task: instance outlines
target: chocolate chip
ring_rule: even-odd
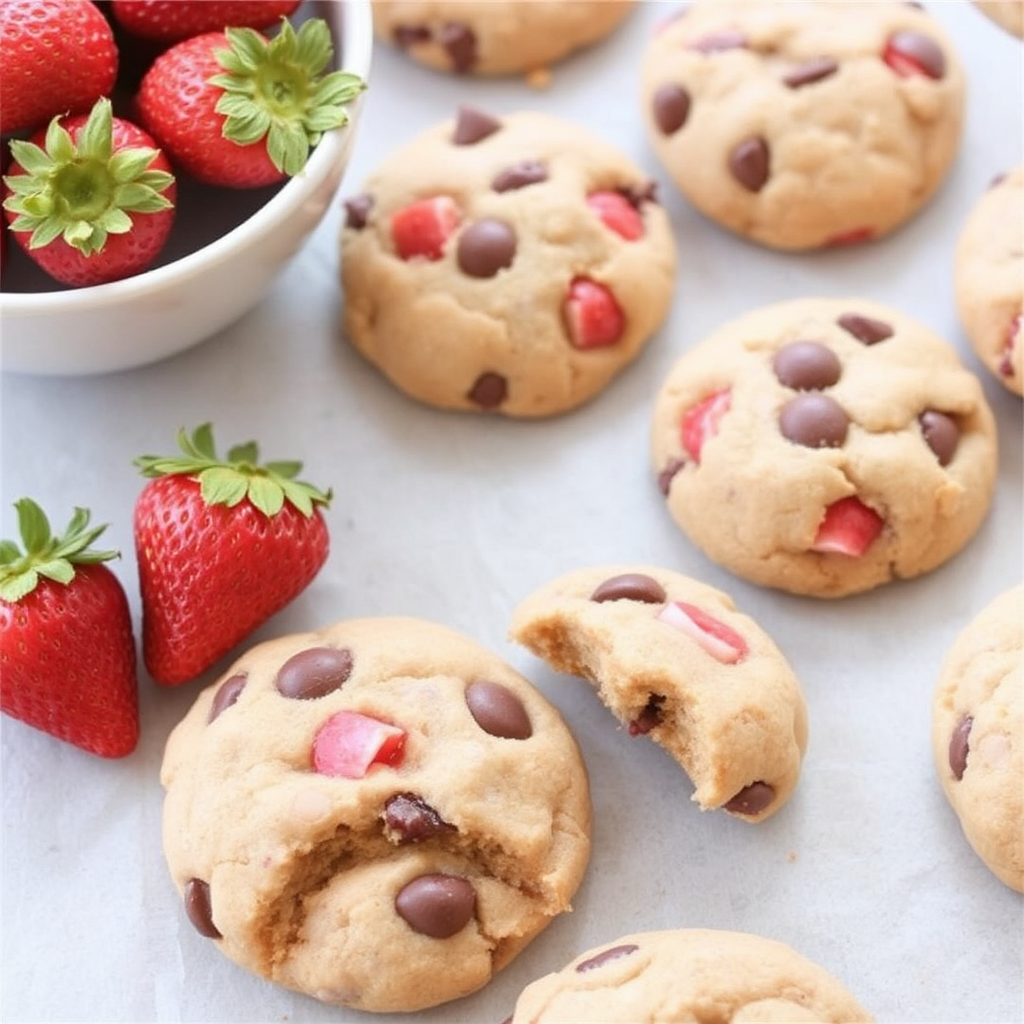
[[[463,106],[459,108],[452,138],[453,145],[470,145],[478,142],[498,131],[502,126],[501,122],[492,116],[473,107]]]
[[[627,729],[629,736],[634,737],[647,734],[662,722],[663,718],[662,711],[662,706],[665,700],[664,695],[651,694],[645,706],[638,716],[629,723]]]
[[[500,193],[517,189],[546,181],[548,177],[548,171],[542,163],[532,160],[525,160],[508,167],[499,172],[492,181],[491,186],[493,191]]]
[[[475,916],[476,893],[471,883],[463,878],[440,874],[427,874],[415,878],[401,889],[395,900],[395,910],[416,933],[443,940],[456,934]]]
[[[777,351],[773,359],[773,370],[781,384],[797,390],[819,390],[833,385],[840,379],[842,368],[839,358],[833,350],[822,344],[811,341],[795,341],[785,345]]]
[[[199,933],[205,937],[216,939],[223,937],[213,922],[209,887],[208,883],[198,878],[192,878],[185,884],[183,898],[184,908],[188,918]]]
[[[276,681],[277,688],[284,696],[295,699],[315,699],[339,689],[350,676],[353,666],[353,659],[351,650],[321,647],[309,649],[293,655],[279,670]]]
[[[374,198],[366,193],[344,200],[344,208],[346,212],[346,227],[356,230],[361,230],[366,227],[370,211],[374,203]]]
[[[838,64],[834,59],[827,57],[819,57],[800,64],[790,70],[782,79],[785,85],[790,88],[798,88],[815,83],[831,76],[838,71]]]
[[[470,70],[476,62],[477,56],[477,45],[476,36],[467,24],[459,22],[448,22],[438,32],[438,40],[448,54],[452,64],[452,68],[456,73],[463,74]]]
[[[946,466],[952,459],[957,449],[960,435],[959,426],[954,418],[936,410],[926,410],[919,418],[923,436],[927,444],[936,456],[941,466]]]
[[[518,696],[503,685],[487,681],[476,681],[468,686],[465,693],[466,702],[472,716],[481,729],[494,737],[522,740],[532,736],[532,726],[526,710]]]
[[[1000,172],[993,177],[987,186],[987,190],[991,190],[998,187],[1006,180],[1007,176],[1006,172]]]
[[[723,29],[709,34],[689,44],[687,48],[706,54],[710,54],[748,47],[748,41],[746,35],[739,30],[731,29]]]
[[[208,722],[212,722],[224,711],[235,703],[247,683],[247,676],[243,674],[235,674],[227,679],[217,690],[214,696],[209,714]]]
[[[584,973],[598,968],[612,961],[620,959],[637,951],[639,947],[634,944],[623,944],[608,948],[578,964],[574,970],[578,973]]]
[[[798,395],[786,403],[780,413],[779,421],[781,434],[793,443],[812,448],[841,447],[846,439],[850,419],[841,406],[834,400],[826,395],[815,393]]]
[[[394,795],[386,802],[383,817],[386,829],[398,843],[414,843],[441,833],[455,831],[455,827],[442,819],[436,810],[420,797],[412,793],[402,793]]]
[[[768,180],[770,169],[770,154],[767,142],[762,137],[750,137],[737,144],[732,151],[729,158],[729,168],[734,178],[743,188],[755,193],[760,191]]]
[[[837,319],[837,323],[853,336],[866,345],[872,345],[890,338],[894,332],[893,328],[886,322],[854,313],[844,313]]]
[[[494,409],[501,405],[507,397],[508,387],[506,378],[498,373],[488,371],[481,374],[474,383],[467,396],[470,400],[484,409]]]
[[[775,800],[775,792],[772,786],[762,781],[757,781],[742,789],[724,805],[725,810],[731,813],[754,816],[765,810]]]
[[[431,39],[431,32],[428,26],[420,25],[397,25],[393,30],[392,37],[396,45],[403,49],[407,49],[415,45],[427,42]]]
[[[950,738],[948,750],[948,757],[949,765],[954,777],[957,781],[961,780],[966,769],[966,764],[969,751],[969,738],[973,723],[973,716],[963,716],[957,724]]]
[[[591,595],[590,600],[599,603],[608,601],[629,600],[647,603],[662,603],[666,598],[666,593],[662,585],[648,575],[636,573],[627,573],[608,578],[599,585]]]
[[[635,208],[639,209],[646,202],[657,203],[657,183],[651,179],[638,186],[632,185],[623,186],[616,190]]]
[[[680,85],[668,84],[660,87],[654,94],[652,100],[652,110],[655,122],[663,135],[672,135],[686,124],[692,100],[687,90]]]
[[[945,71],[945,57],[941,48],[931,37],[915,31],[900,31],[893,34],[888,40],[887,49],[895,52],[908,59],[924,74],[933,79],[941,79]]]
[[[467,276],[478,278],[489,278],[495,276],[498,271],[511,265],[516,254],[517,242],[515,231],[507,222],[495,219],[482,219],[468,226],[459,236],[457,251],[457,261],[460,268]]]
[[[671,459],[659,473],[657,480],[658,486],[663,496],[668,497],[671,489],[671,483],[675,476],[685,465],[685,461],[678,459]]]

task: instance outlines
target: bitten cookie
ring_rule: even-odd
[[[342,279],[345,296],[345,332],[355,347],[406,394],[436,407],[526,417],[545,416],[569,410],[600,392],[639,352],[667,314],[674,287],[676,248],[667,214],[654,200],[654,183],[623,154],[576,125],[542,113],[524,112],[496,118],[474,108],[462,107],[456,118],[435,126],[395,153],[366,183],[362,194],[348,200],[342,238]]]
[[[677,362],[658,393],[652,420],[652,459],[669,513],[699,548],[730,571],[755,583],[819,597],[838,597],[932,570],[959,551],[978,529],[991,503],[997,466],[997,441],[993,416],[976,376],[963,367],[954,349],[922,324],[887,306],[861,299],[812,299],[790,301],[757,309],[721,327]]]
[[[1013,889],[1024,893],[1024,677],[1021,670],[1024,657],[1024,587],[1018,586],[996,597],[969,623],[953,643],[943,663],[933,705],[932,734],[935,765],[941,784],[973,849],[994,874]]]
[[[985,366],[1005,387],[1019,395],[1024,391],[1024,164],[995,181],[980,198],[966,220],[958,242],[954,273],[957,306],[963,327],[977,355]]]
[[[1020,38],[1024,38],[1024,0],[974,0],[977,7],[994,22],[1008,32]]]
[[[685,196],[710,220],[766,246],[793,251],[865,241],[890,232],[919,210],[941,184],[960,146],[964,104],[964,75],[955,50],[937,22],[917,5],[885,0],[868,4],[835,2],[765,3],[761,0],[699,0],[653,36],[644,57],[642,76],[643,113],[654,152]]]
[[[599,697],[633,736],[647,735],[667,750],[684,769],[696,788],[692,798],[704,809],[719,808],[750,821],[761,821],[777,811],[789,798],[797,782],[807,739],[806,707],[798,681],[778,647],[754,621],[737,610],[728,595],[687,577],[661,568],[606,566],[577,571],[555,580],[528,597],[514,611],[510,635],[560,672],[581,676],[596,686]]]
[[[539,70],[609,35],[633,8],[635,0],[546,0],[541,2],[496,3],[489,0],[374,0],[374,21],[376,36],[406,52],[415,60],[438,71],[483,76],[496,76]]]
[[[703,1021],[739,1024],[797,1024],[801,1022],[848,1024],[873,1020],[839,981],[818,965],[777,941],[746,933],[701,929],[681,929],[632,934],[582,954],[560,971],[534,981],[519,996],[509,1024],[566,1024],[584,1021],[605,1024],[659,1024],[663,1022]]]
[[[200,697],[169,738],[163,765],[165,854],[190,922],[232,960],[265,978],[330,1003],[377,1011],[410,1011],[438,1004],[478,990],[569,904],[586,868],[591,844],[588,779],[576,743],[559,714],[534,687],[496,656],[450,629],[412,618],[355,619],[255,646]]]

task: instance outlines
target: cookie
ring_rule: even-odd
[[[569,905],[589,860],[591,815],[587,775],[577,745],[558,712],[533,686],[495,655],[448,628],[408,617],[346,620],[315,632],[284,637],[255,646],[201,696],[168,739],[161,776],[165,790],[163,849],[190,922],[229,958],[262,977],[329,1003],[376,1011],[412,1011],[460,997],[481,987]]]
[[[1024,656],[1024,587],[1019,585],[999,595],[980,611],[955,639],[942,664],[932,710],[932,736],[934,760],[939,780],[973,849],[994,874],[1017,892],[1024,892],[1024,676],[1021,669]]]
[[[954,274],[957,308],[965,333],[982,363],[1007,389],[1019,395],[1024,391],[1024,237],[1024,165],[1020,165],[996,180],[980,198],[966,219],[957,244]]]
[[[667,314],[674,288],[676,249],[668,216],[655,200],[653,182],[623,154],[573,123],[532,111],[498,117],[464,106],[456,118],[437,125],[394,153],[366,183],[363,192],[347,201],[341,248],[345,332],[355,347],[405,393],[434,407],[525,417],[546,416],[570,410],[597,394],[636,356]]]
[[[819,597],[839,597],[933,570],[960,550],[978,529],[991,503],[997,467],[996,427],[978,378],[962,365],[954,349],[922,324],[888,306],[862,299],[815,298],[789,301],[754,310],[721,327],[679,359],[658,392],[652,419],[651,447],[654,470],[671,516],[703,553],[737,575],[761,585]]]
[[[510,635],[559,672],[580,676],[596,686],[599,697],[633,736],[649,735],[681,765],[696,788],[692,797],[702,809],[720,808],[747,821],[762,821],[784,805],[796,786],[807,741],[806,707],[799,683],[778,647],[752,619],[740,613],[727,595],[696,580],[658,567],[604,566],[572,572],[539,589],[515,608]]]
[[[683,193],[705,216],[734,232],[766,246],[784,250],[804,250],[866,241],[886,235],[915,214],[941,185],[958,150],[962,132],[965,84],[960,59],[938,23],[916,4],[884,0],[867,4],[835,2],[765,3],[761,0],[699,0],[652,36],[642,61],[642,111],[653,151]]]
[[[995,23],[1008,32],[1020,38],[1024,38],[1024,2],[1020,0],[974,0],[977,7]]]
[[[531,983],[520,995],[508,1024],[566,1024],[585,1021],[606,1024],[655,1024],[690,1021],[742,1024],[797,1024],[801,1022],[848,1024],[873,1020],[839,981],[785,944],[749,933],[703,929],[677,929],[632,934],[584,953],[561,970]]]
[[[631,11],[636,0],[548,0],[526,3],[497,3],[487,0],[373,0],[374,26],[377,37],[401,49],[417,62],[439,71],[462,75],[497,76],[541,70],[575,52],[608,36]]]

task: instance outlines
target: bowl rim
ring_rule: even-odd
[[[304,196],[313,191],[330,175],[344,152],[362,94],[349,106],[350,118],[345,125],[324,134],[302,171],[288,180],[274,196],[244,221],[210,243],[169,263],[120,280],[99,285],[40,292],[0,292],[0,316],[7,318],[41,314],[56,315],[136,301],[173,286],[179,286],[219,265],[253,241],[267,234],[288,217]],[[344,29],[338,67],[368,81],[373,49],[372,0],[320,0],[320,4],[332,4],[342,9]]]

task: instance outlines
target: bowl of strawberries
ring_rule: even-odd
[[[340,187],[357,129],[373,48],[371,0],[5,0],[0,6],[0,132],[3,188],[0,227],[0,371],[43,375],[81,375],[114,372],[155,362],[194,346],[235,321],[258,301],[323,217]]]

